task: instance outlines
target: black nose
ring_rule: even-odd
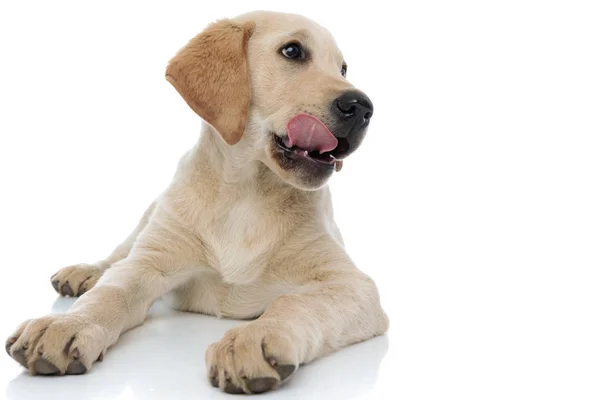
[[[331,131],[338,140],[338,145],[332,153],[335,158],[340,159],[347,156],[358,148],[365,136],[370,119],[373,113],[373,105],[370,99],[363,93],[357,90],[352,90],[343,93],[332,101],[331,106],[331,112],[335,118]]]
[[[353,90],[344,93],[334,100],[334,112],[353,129],[361,127],[368,123],[373,113],[373,105],[370,99],[363,93],[359,91]]]

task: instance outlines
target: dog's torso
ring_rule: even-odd
[[[331,198],[328,186],[308,193],[283,184],[264,166],[257,163],[255,170],[245,172],[257,174],[252,185],[241,186],[235,181],[230,184],[221,179],[222,171],[215,171],[215,164],[202,140],[182,158],[173,182],[157,201],[156,213],[170,215],[167,228],[176,235],[192,239],[190,244],[194,249],[195,274],[171,295],[171,301],[180,309],[233,318],[250,318],[260,315],[271,300],[290,291],[311,278],[314,271],[296,268],[294,260],[302,255],[302,251],[316,242],[333,243],[342,250],[339,232],[333,220]]]

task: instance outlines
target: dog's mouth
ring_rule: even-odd
[[[322,153],[317,150],[309,151],[300,147],[295,145],[291,145],[288,135],[282,137],[274,133],[273,134],[274,142],[284,153],[288,157],[302,158],[322,165],[334,167],[335,163],[343,158],[347,152],[349,147],[348,141],[344,138],[338,138],[338,145],[333,149]]]
[[[286,130],[286,135],[280,136],[274,133],[274,140],[276,145],[281,149],[288,158],[302,158],[322,165],[333,166],[347,154],[350,146],[347,139],[336,137],[323,122],[313,115],[303,113],[295,116],[287,123]]]

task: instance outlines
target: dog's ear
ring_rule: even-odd
[[[247,53],[247,43],[254,30],[254,23],[239,24],[231,20],[222,20],[208,26],[205,30],[194,38],[170,60],[166,70],[166,77],[192,109],[202,118],[216,129],[228,144],[233,145],[240,140],[245,129],[251,99]]]

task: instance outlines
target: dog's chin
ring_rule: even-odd
[[[273,171],[288,183],[297,188],[304,190],[316,190],[324,186],[335,170],[335,159],[326,156],[312,155],[303,150],[295,148],[288,148],[283,145],[276,135],[273,134],[268,149],[269,158],[279,171]]]

